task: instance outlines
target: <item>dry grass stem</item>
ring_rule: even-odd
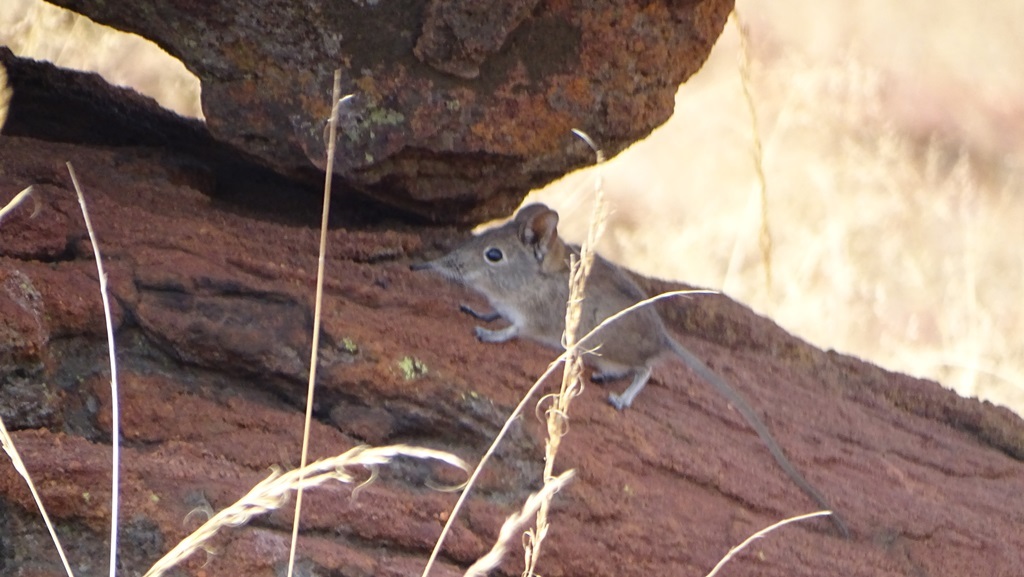
[[[550,375],[554,373],[556,369],[566,356],[565,352],[551,363],[542,375],[532,385],[506,420],[496,436],[472,472],[460,495],[452,509],[423,570],[421,577],[427,577],[456,518],[475,483],[487,462],[505,437],[512,424],[522,413],[526,405]]]
[[[16,448],[1,417],[0,420],[0,444],[11,460],[16,470],[25,480],[57,550],[63,565],[69,577],[73,577],[73,573],[53,525],[42,502],[41,498]]]
[[[743,95],[750,117],[751,138],[753,163],[759,187],[761,211],[761,223],[759,235],[759,243],[764,267],[766,290],[770,292],[772,283],[772,268],[771,263],[772,239],[769,223],[767,184],[764,167],[764,157],[756,106],[752,93],[751,57],[749,45],[749,34],[738,10],[734,8],[730,18],[736,28],[740,42],[739,61],[739,71]]]
[[[107,277],[103,267],[99,245],[89,216],[84,196],[76,174],[71,163],[66,164],[74,186],[95,257],[106,326],[109,360],[111,374],[112,450],[111,511],[111,530],[109,556],[109,577],[116,577],[116,558],[118,538],[119,489],[119,475],[120,455],[119,440],[120,436],[119,417],[119,401],[115,344],[107,284]]]
[[[554,494],[563,488],[574,475],[574,470],[569,470],[547,480],[541,490],[528,497],[520,511],[508,517],[500,529],[498,538],[490,551],[475,562],[465,573],[464,577],[475,577],[485,575],[499,565],[517,531],[528,522],[544,503],[549,503]]]
[[[259,483],[248,493],[229,507],[219,512],[176,546],[146,572],[145,577],[157,577],[186,559],[198,549],[202,547],[224,526],[236,527],[243,525],[256,516],[282,507],[286,502],[290,492],[318,486],[330,480],[352,484],[357,478],[346,470],[358,466],[371,468],[386,464],[398,456],[437,460],[469,472],[469,465],[455,455],[441,451],[403,445],[394,445],[382,447],[356,447],[340,455],[317,461],[302,468],[283,473],[275,471],[267,478]]]
[[[746,547],[754,541],[783,526],[791,523],[805,520],[821,516],[831,515],[831,511],[818,511],[816,512],[797,516],[782,520],[753,534],[737,546],[731,549],[716,565],[705,577],[714,577],[724,565]]]
[[[0,208],[0,222],[15,210],[30,197],[34,200],[35,207],[31,216],[34,217],[41,210],[41,204],[38,199],[33,193],[33,187],[29,186],[20,192],[6,205],[2,208]]]
[[[569,409],[573,399],[582,393],[583,353],[578,346],[577,333],[582,312],[581,305],[584,298],[586,282],[594,262],[594,248],[602,235],[606,221],[607,206],[603,197],[603,184],[600,169],[595,174],[595,200],[587,237],[581,246],[579,259],[572,258],[569,285],[570,292],[566,310],[563,344],[567,352],[563,368],[563,377],[558,394],[552,396],[553,401],[546,411],[547,439],[545,445],[545,456],[543,477],[546,483],[554,477],[554,466],[562,437],[567,433]],[[548,517],[551,495],[542,499],[537,510],[535,527],[527,531],[524,537],[526,565],[523,576],[534,576],[542,545],[548,531]],[[573,128],[573,133],[587,143],[595,153],[597,165],[605,159],[603,153],[585,132]]]
[[[326,253],[331,190],[336,143],[338,109],[342,103],[349,99],[351,94],[342,99],[340,95],[341,75],[340,69],[336,69],[334,73],[331,114],[328,122],[329,134],[324,185],[324,195],[320,236],[311,351],[309,377],[308,382],[305,414],[299,471],[305,470],[308,457],[308,452],[318,360],[319,341]],[[293,575],[299,524],[301,515],[302,495],[302,484],[299,483],[296,495],[287,573],[288,577]]]

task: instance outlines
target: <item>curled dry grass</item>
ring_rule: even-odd
[[[554,479],[554,467],[562,438],[567,434],[569,426],[569,411],[572,401],[582,393],[583,351],[577,344],[583,341],[577,338],[587,280],[591,272],[595,256],[594,249],[603,232],[607,207],[603,200],[601,172],[595,171],[595,200],[587,237],[581,246],[579,258],[572,257],[570,265],[569,288],[569,298],[567,303],[563,341],[566,351],[560,388],[558,392],[548,397],[551,401],[545,412],[547,437],[545,444],[545,453],[543,477],[545,485]],[[523,539],[526,563],[525,576],[535,576],[542,544],[549,530],[548,516],[553,495],[549,492],[538,504],[535,526],[526,532]],[[595,153],[596,162],[599,166],[605,160],[602,151],[586,133],[573,129],[574,134],[588,144]]]
[[[574,475],[574,470],[569,470],[546,480],[541,490],[527,498],[521,510],[509,516],[500,529],[498,537],[491,550],[471,565],[464,574],[465,577],[477,577],[488,574],[492,570],[499,566],[517,532],[530,521],[532,517],[551,501],[555,493],[562,489]],[[530,560],[530,551],[527,551],[527,565],[531,567]]]
[[[437,460],[468,471],[469,465],[451,453],[404,445],[395,445],[382,447],[356,447],[338,456],[320,460],[301,468],[282,473],[276,471],[236,502],[215,515],[189,536],[183,540],[148,570],[144,577],[157,577],[184,560],[210,540],[222,528],[243,526],[254,517],[279,508],[284,505],[292,491],[308,489],[333,481],[350,484],[357,480],[348,469],[358,466],[372,468],[389,463],[398,456]]]

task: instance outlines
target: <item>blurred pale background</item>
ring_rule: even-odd
[[[962,393],[1024,410],[1024,80],[1019,57],[1024,54],[1024,2],[995,0],[982,5],[941,0],[782,0],[770,2],[738,1],[746,32],[746,51],[736,21],[730,22],[703,70],[678,90],[673,118],[648,138],[598,169],[611,213],[601,253],[642,273],[720,289],[813,343],[868,359],[887,368],[934,379]],[[184,115],[201,117],[198,80],[144,39],[114,32],[35,0],[4,0],[0,9],[0,41],[19,54],[101,73],[113,83],[131,86]],[[584,235],[597,173],[592,169],[576,173],[530,196],[548,203],[561,212],[563,236],[578,241]],[[760,141],[765,194],[756,170],[755,139]],[[743,90],[746,83],[758,120],[755,126]],[[771,235],[767,258],[760,243],[763,229]]]

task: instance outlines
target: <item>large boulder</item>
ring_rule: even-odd
[[[334,1],[326,0],[227,2],[199,5],[166,0],[145,3],[143,8],[132,4],[60,0],[55,2],[105,24],[149,38],[185,63],[201,80],[203,108],[212,136],[290,177],[317,182],[325,164],[324,127],[329,114],[333,70],[341,69],[344,91],[355,95],[343,108],[336,171],[348,186],[387,203],[444,222],[476,222],[508,214],[529,191],[593,160],[592,152],[569,133],[573,127],[586,131],[609,153],[618,152],[670,118],[678,85],[700,68],[732,9],[732,0],[671,1],[601,0],[573,2],[522,0],[482,3],[469,0]]]

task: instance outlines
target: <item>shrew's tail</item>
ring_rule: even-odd
[[[744,398],[732,387],[716,374],[698,358],[673,339],[669,339],[672,350],[697,374],[712,385],[734,406],[738,409],[748,423],[756,432],[767,447],[777,463],[802,490],[822,508],[831,511],[830,519],[845,539],[850,537],[849,529],[841,517],[832,508],[823,495],[808,482],[788,459],[765,425]]]

